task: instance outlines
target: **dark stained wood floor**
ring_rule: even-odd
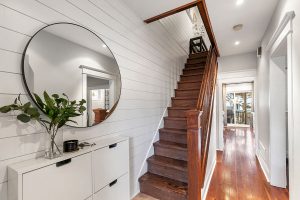
[[[287,200],[289,199],[287,190],[270,186],[270,185],[266,180],[255,155],[255,143],[254,134],[252,130],[248,128],[234,128],[226,128],[224,132],[224,139],[225,145],[224,152],[218,152],[217,164],[211,182],[206,200]]]

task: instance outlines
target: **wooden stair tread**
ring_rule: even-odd
[[[202,75],[205,73],[203,72],[199,73],[191,74],[183,74],[180,76],[186,77],[193,76],[197,76]]]
[[[164,119],[176,121],[186,121],[186,117],[173,117],[167,116],[165,117],[164,118]]]
[[[163,132],[167,132],[175,134],[181,134],[186,135],[186,133],[187,133],[185,129],[174,129],[162,128],[158,131]]]
[[[175,89],[175,91],[200,91],[200,89],[196,89],[190,88],[192,89],[186,88],[188,89]]]
[[[189,57],[190,59],[197,58],[202,58],[207,56],[208,55],[208,51],[204,51],[206,52],[194,53],[196,54],[190,54]]]
[[[200,63],[185,63],[185,68],[183,69],[189,69],[195,67],[199,67],[205,69],[205,67],[206,63],[204,61]]]
[[[191,108],[187,107],[168,107],[169,110],[191,110],[195,108],[189,107]]]
[[[154,164],[166,167],[175,169],[181,171],[187,171],[187,163],[186,161],[178,160],[166,157],[155,155],[154,155],[149,158],[148,157],[148,162]]]
[[[199,98],[193,97],[173,97],[170,99],[179,100],[196,100]]]
[[[148,172],[141,177],[139,178],[139,182],[146,182],[150,184],[154,187],[176,193],[187,196],[187,184],[183,182],[178,181],[164,177],[150,173]]]
[[[165,141],[158,141],[154,143],[155,146],[159,146],[163,147],[176,149],[183,150],[187,150],[187,146],[186,144],[182,144],[173,142]]]
[[[178,81],[178,83],[198,83],[203,81],[201,80],[186,80],[182,81]]]
[[[183,71],[187,71],[198,70],[204,70],[204,67],[199,66],[201,67],[197,66],[194,66],[196,67],[192,67],[184,68]]]

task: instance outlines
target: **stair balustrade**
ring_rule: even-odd
[[[187,111],[186,113],[187,121],[187,136],[188,158],[188,200],[201,200],[201,190],[204,185],[210,142],[211,128],[212,119],[214,102],[214,97],[218,66],[217,61],[217,52],[215,47],[211,47],[208,54],[206,63],[204,71],[204,76],[201,85],[196,109]]]

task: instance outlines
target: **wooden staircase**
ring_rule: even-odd
[[[154,144],[154,155],[147,160],[148,164],[148,172],[139,179],[141,192],[162,200],[188,200],[188,162],[187,121],[186,112],[197,108],[198,100],[203,78],[205,73],[205,67],[208,59],[208,51],[200,52],[201,53],[190,54],[182,74],[178,83],[178,89],[175,89],[175,97],[172,98],[172,105],[168,109],[168,116],[164,118],[164,128],[159,130],[159,141]]]

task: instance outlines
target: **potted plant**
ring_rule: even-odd
[[[63,127],[67,122],[78,123],[70,118],[81,116],[86,109],[87,108],[83,105],[87,102],[83,99],[78,102],[76,100],[70,101],[67,95],[63,93],[63,97],[56,94],[49,96],[46,90],[43,94],[43,99],[36,94],[34,94],[34,98],[38,107],[39,107],[42,113],[39,112],[38,108],[34,107],[30,102],[23,104],[21,100],[20,95],[16,98],[13,104],[4,106],[0,108],[0,113],[7,113],[13,111],[18,111],[17,119],[23,123],[27,123],[31,121],[37,121],[40,125],[44,127],[48,135],[49,139],[47,143],[45,155],[46,158],[51,159],[62,155],[62,151],[58,145],[56,144],[55,139],[58,133],[59,129]]]

